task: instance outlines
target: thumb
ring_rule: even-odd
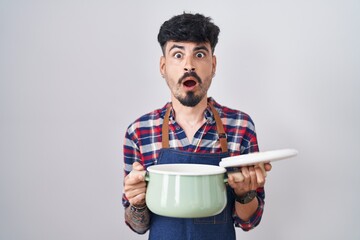
[[[142,163],[136,162],[134,162],[132,166],[134,170],[138,170],[139,171],[144,170],[144,167],[140,164]]]

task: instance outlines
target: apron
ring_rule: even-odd
[[[161,216],[153,213],[151,214],[151,218],[149,238],[151,240],[218,240],[234,240],[236,239],[232,216],[234,204],[234,197],[229,186],[227,186],[227,204],[224,210],[219,214],[214,216],[201,218],[177,218]],[[159,153],[157,164],[191,163],[192,164],[206,164],[218,166],[221,159],[229,156],[227,145],[226,135],[219,115],[213,106],[210,104],[211,111],[212,111],[215,118],[217,130],[222,150],[222,153],[197,153],[181,151],[169,148],[169,137],[168,128],[170,111],[170,107],[168,108],[164,118],[162,129],[162,148]]]

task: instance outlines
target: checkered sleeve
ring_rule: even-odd
[[[237,216],[235,209],[235,206],[234,208],[233,215],[234,223],[235,227],[239,227],[245,231],[248,231],[254,228],[260,223],[262,216],[265,202],[264,201],[265,197],[265,193],[264,188],[258,188],[257,191],[257,198],[259,203],[258,207],[256,211],[253,215],[248,221],[244,221]]]
[[[132,124],[127,130],[125,136],[123,149],[124,159],[124,177],[125,177],[131,172],[132,168],[132,164],[137,161],[139,162],[141,158],[140,156],[141,156],[137,142],[136,132]],[[128,207],[130,204],[124,193],[123,194],[122,199],[122,203],[124,207]]]
[[[260,222],[263,214],[265,202],[265,192],[264,188],[257,188],[257,197],[259,205],[256,211],[248,221],[244,221],[237,216],[235,209],[235,204],[234,206],[233,215],[234,223],[235,227],[241,227],[244,231],[248,231],[256,227]],[[249,116],[245,114],[244,117],[245,122],[244,126],[246,130],[243,133],[243,140],[241,146],[241,154],[247,154],[252,153],[260,151],[259,150],[255,128],[254,122],[252,120]]]

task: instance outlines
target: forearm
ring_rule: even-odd
[[[125,220],[127,225],[134,231],[140,234],[144,234],[149,228],[150,224],[150,213],[147,207],[145,205],[145,208],[141,209],[136,209],[131,206],[125,208]]]
[[[257,205],[257,207],[254,212],[254,210],[255,206],[236,206],[241,203],[235,203],[234,210],[234,216],[233,214],[234,222],[235,226],[238,227],[242,228],[244,231],[248,231],[256,227],[260,222],[263,214],[265,201],[264,203],[264,200],[265,194],[263,190],[264,189],[258,189],[258,196],[253,200],[254,202],[247,203]],[[245,211],[244,215],[243,213],[242,215],[241,211]],[[240,209],[240,208],[244,208],[245,209]]]
[[[257,198],[255,197],[252,201],[246,204],[242,204],[236,201],[235,202],[235,210],[237,215],[241,220],[245,222],[249,221],[251,217],[255,214],[258,208],[259,204],[259,202]]]

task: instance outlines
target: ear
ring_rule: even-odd
[[[212,58],[212,75],[214,76],[216,72],[217,60],[215,55],[213,55]]]
[[[165,58],[166,57],[162,56],[160,58],[160,72],[163,77],[166,73],[166,69]]]

